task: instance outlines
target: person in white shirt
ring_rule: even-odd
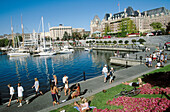
[[[106,80],[108,72],[107,66],[106,64],[104,68],[103,66],[102,73],[102,75],[103,73],[105,77],[104,78],[104,82],[106,82]]]
[[[23,92],[24,90],[22,86],[21,87],[21,83],[18,83],[18,98],[20,105],[17,106],[20,107],[22,106],[22,103],[21,103],[23,99]]]
[[[12,98],[13,100],[15,96],[14,97],[15,92],[14,88],[10,85],[12,84],[9,84],[7,85],[10,91],[10,95],[9,104],[6,106],[9,107],[11,103]]]
[[[152,67],[152,57],[150,57],[148,58],[149,64],[149,65],[147,66]]]
[[[42,91],[39,91],[39,82],[37,78],[34,78],[35,81],[33,86],[31,87],[34,88],[35,86],[36,96],[38,92],[42,95],[43,95]]]
[[[63,78],[63,82],[65,85],[65,82],[68,78],[65,74]]]

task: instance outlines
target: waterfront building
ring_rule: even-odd
[[[92,20],[90,25],[91,31],[91,35],[97,34],[97,36],[101,36],[102,32],[103,34],[106,27],[106,26],[110,26],[109,27],[111,31],[110,33],[118,33],[120,31],[119,28],[119,24],[120,24],[122,19],[125,18],[129,18],[133,21],[136,26],[136,30],[140,32],[149,32],[153,31],[152,27],[149,25],[152,24],[154,22],[159,22],[164,26],[161,28],[166,28],[166,26],[170,20],[170,10],[169,10],[164,7],[162,7],[154,9],[141,12],[138,10],[134,11],[132,7],[128,7],[127,10],[125,7],[124,11],[117,13],[113,14],[113,15],[110,13],[106,13],[104,17],[104,19],[100,20],[98,16],[95,16],[93,20]]]
[[[67,34],[71,36],[72,36],[72,27],[70,26],[63,26],[61,23],[59,26],[55,27],[51,27],[50,30],[50,34],[51,36],[55,41],[58,37],[60,40],[63,38],[65,32],[69,33]]]

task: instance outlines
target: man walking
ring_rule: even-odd
[[[14,93],[15,91],[13,87],[12,88],[11,84],[9,84],[7,85],[10,91],[10,95],[9,104],[6,106],[9,107],[11,103],[11,101],[14,97]]]
[[[24,90],[22,86],[21,87],[21,83],[18,83],[18,98],[20,105],[17,106],[20,107],[22,106],[22,103],[21,103],[23,99],[23,92]]]
[[[103,66],[102,72],[104,75],[104,81],[106,84],[106,80],[108,72],[107,66],[106,64],[104,68]]]

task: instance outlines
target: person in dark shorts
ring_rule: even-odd
[[[53,84],[51,84],[51,88],[50,89],[53,101],[53,107],[56,103],[59,104],[59,101],[57,96],[56,98],[57,91],[57,87]]]
[[[126,82],[122,82],[122,84],[129,85],[129,86],[138,87],[136,86],[142,87],[143,86],[142,79],[140,78],[138,78],[138,82],[132,82],[128,83]]]
[[[114,74],[114,70],[112,66],[111,69],[108,75],[110,76],[110,83],[109,81],[110,85],[113,81],[115,77]]]

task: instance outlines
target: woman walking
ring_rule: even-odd
[[[57,96],[56,98],[57,91],[57,87],[53,84],[52,84],[50,89],[53,101],[53,107],[56,103],[59,104],[59,101]]]
[[[64,90],[65,94],[66,97],[67,93],[67,89],[68,91],[68,95],[70,95],[70,90],[68,82],[68,78],[67,79],[66,77]]]

